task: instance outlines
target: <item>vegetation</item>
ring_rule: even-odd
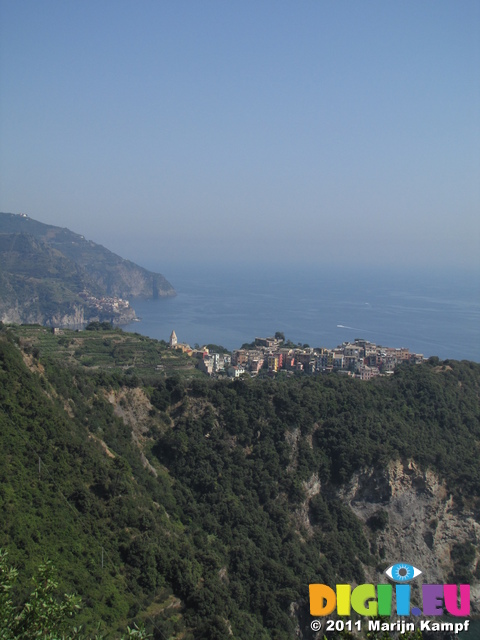
[[[195,368],[196,360],[177,350],[168,349],[166,342],[147,338],[137,333],[125,333],[119,327],[113,328],[109,322],[91,322],[83,332],[65,329],[55,336],[52,331],[38,325],[23,325],[13,329],[21,347],[26,353],[46,362],[55,362],[63,365],[78,366],[92,370],[101,370],[110,374],[117,373],[130,377],[130,384],[139,382],[139,378],[145,384],[168,375],[177,374],[184,376],[202,376]]]
[[[72,595],[64,595],[60,600],[56,594],[58,586],[54,577],[54,571],[49,561],[39,566],[38,575],[33,577],[34,588],[25,602],[19,607],[15,606],[12,597],[19,571],[7,564],[7,553],[0,549],[0,640],[32,640],[36,638],[43,640],[72,640],[85,638],[80,627],[72,627],[72,619],[81,606],[79,598]],[[135,625],[134,629],[127,626],[127,637],[142,640],[148,637],[146,633]],[[101,635],[96,635],[97,640],[101,640]]]
[[[0,234],[0,314],[8,316],[12,310],[18,310],[23,318],[46,319],[68,315],[74,316],[77,309],[84,306],[84,301],[77,295],[85,288],[94,295],[101,295],[102,290],[89,274],[64,256],[29,236],[21,234]]]
[[[210,380],[188,376],[185,357],[150,339],[112,329],[54,335],[39,327],[0,327],[0,507],[4,516],[0,522],[0,543],[20,573],[12,604],[18,612],[29,597],[29,578],[46,555],[57,568],[59,593],[77,593],[85,604],[75,618],[87,634],[110,632],[115,637],[127,633],[127,626],[144,624],[154,638],[185,638],[291,639],[298,628],[309,639],[308,583],[363,582],[365,568],[387,567],[371,541],[379,530],[389,529],[386,514],[379,508],[365,527],[339,498],[337,489],[362,468],[386,464],[393,459],[413,459],[423,468],[432,468],[445,480],[458,506],[465,504],[475,515],[480,512],[480,470],[478,466],[480,365],[468,362],[430,360],[426,365],[401,367],[392,377],[365,382],[337,376],[309,376],[280,380]],[[477,549],[474,541],[453,551],[456,574],[471,570]]]
[[[209,351],[211,353],[228,354],[232,353],[229,350],[221,345],[211,344],[207,344],[206,347]]]
[[[90,331],[110,331],[114,328],[110,322],[105,322],[93,321],[95,322],[90,322],[85,328],[85,330]]]
[[[163,295],[175,295],[172,285],[161,275],[151,272],[113,253],[104,247],[88,240],[68,229],[42,223],[30,218],[6,213],[0,213],[0,260],[4,270],[17,276],[24,276],[23,281],[28,282],[32,277],[38,280],[53,277],[71,292],[79,293],[84,288],[93,294],[117,296],[124,298],[137,297],[153,298]],[[20,284],[22,279],[16,281],[16,285]]]

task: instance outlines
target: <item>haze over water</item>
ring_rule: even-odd
[[[135,262],[158,260],[163,274],[165,263],[180,261],[183,257],[249,264],[251,260],[348,264],[355,270],[360,265],[479,268],[480,196],[479,184],[480,94],[478,90],[480,3],[476,0],[330,1],[300,2],[241,2],[178,0],[171,2],[24,0],[18,2],[0,1],[0,92],[1,98],[0,211],[27,214],[46,223],[65,226]]]
[[[442,272],[359,269],[267,266],[243,268],[220,266],[178,265],[163,271],[177,290],[177,297],[152,301],[134,301],[133,305],[142,321],[133,323],[125,328],[154,338],[168,340],[172,329],[176,331],[179,341],[194,344],[216,343],[233,350],[259,336],[269,336],[280,330],[294,342],[317,347],[332,347],[360,336],[383,346],[409,348],[426,356],[437,355],[443,359],[465,359],[480,361],[480,303],[478,275],[472,272],[446,270]]]
[[[63,2],[59,0],[0,2],[0,86],[1,102],[0,211],[26,214],[47,223],[69,228],[131,260],[163,272],[179,292],[177,299],[135,305],[144,322],[133,325],[136,330],[167,339],[173,327],[189,343],[215,341],[230,347],[280,329],[296,342],[330,346],[358,336],[431,354],[480,359],[478,343],[478,289],[456,269],[480,271],[480,191],[479,187],[480,95],[478,90],[480,3],[476,0],[427,0],[283,3],[266,0],[258,3],[179,0],[172,2]],[[237,264],[236,269],[167,266],[192,259]],[[283,262],[284,268],[251,268],[252,261]],[[318,265],[303,271],[293,265],[301,261]],[[397,274],[387,275],[385,265],[398,269]],[[429,268],[446,276],[427,276]],[[377,268],[369,274],[357,266]],[[418,269],[407,276],[399,270]],[[320,263],[333,265],[327,273]]]

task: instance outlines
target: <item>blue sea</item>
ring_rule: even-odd
[[[480,277],[478,273],[458,270],[429,271],[357,268],[256,265],[241,266],[184,264],[180,265],[148,265],[164,274],[178,292],[175,298],[132,302],[141,321],[132,323],[124,329],[166,341],[174,329],[179,341],[199,345],[211,343],[220,344],[231,350],[251,341],[257,336],[269,336],[280,330],[293,342],[318,347],[332,347],[355,338],[364,338],[383,346],[404,347],[427,356],[437,355],[442,359],[467,359],[480,362]]]

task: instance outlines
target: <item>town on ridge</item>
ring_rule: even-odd
[[[297,373],[326,373],[334,371],[340,374],[367,380],[377,376],[387,376],[392,374],[398,365],[407,362],[420,365],[425,359],[423,354],[412,353],[408,348],[395,348],[381,346],[361,338],[355,338],[353,342],[345,342],[332,349],[297,345],[285,340],[283,333],[277,332],[274,337],[255,338],[254,342],[235,350],[231,353],[215,352],[206,347],[192,348],[187,344],[179,343],[175,331],[172,331],[169,343],[170,348],[179,350],[199,360],[198,369],[212,377],[225,374],[235,379],[243,375],[256,376],[262,372],[274,378],[279,374],[290,375]]]

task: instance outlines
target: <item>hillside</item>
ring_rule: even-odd
[[[34,323],[57,326],[72,324],[79,325],[90,320],[99,319],[99,313],[94,309],[88,307],[79,295],[82,291],[86,290],[99,297],[103,294],[101,287],[80,267],[57,251],[38,241],[34,237],[23,234],[0,234],[0,318],[5,322],[15,322]],[[136,317],[131,311],[130,318]]]
[[[93,298],[100,299],[105,297],[126,299],[139,298],[153,298],[175,295],[174,287],[160,274],[154,273],[118,256],[107,249],[67,229],[45,224],[21,215],[0,213],[0,318],[6,322],[39,323],[53,325],[76,325],[95,320],[111,320],[118,324],[129,322],[135,317],[133,309],[125,309],[119,314],[95,304],[92,299],[88,305],[79,294],[85,291]]]
[[[395,561],[408,560],[423,571],[427,582],[467,581],[473,585],[473,601],[478,608],[480,489],[478,450],[480,439],[480,364],[432,359],[423,365],[401,367],[391,378],[364,382],[335,376],[300,376],[283,381],[259,380],[214,381],[187,376],[184,355],[174,362],[165,344],[117,331],[68,332],[56,337],[37,327],[3,327],[0,334],[0,503],[4,517],[0,524],[0,542],[26,577],[46,554],[59,570],[62,589],[80,593],[85,606],[79,617],[90,630],[98,623],[115,634],[133,619],[144,620],[156,638],[314,639],[308,611],[308,583],[384,581],[383,571]]]

